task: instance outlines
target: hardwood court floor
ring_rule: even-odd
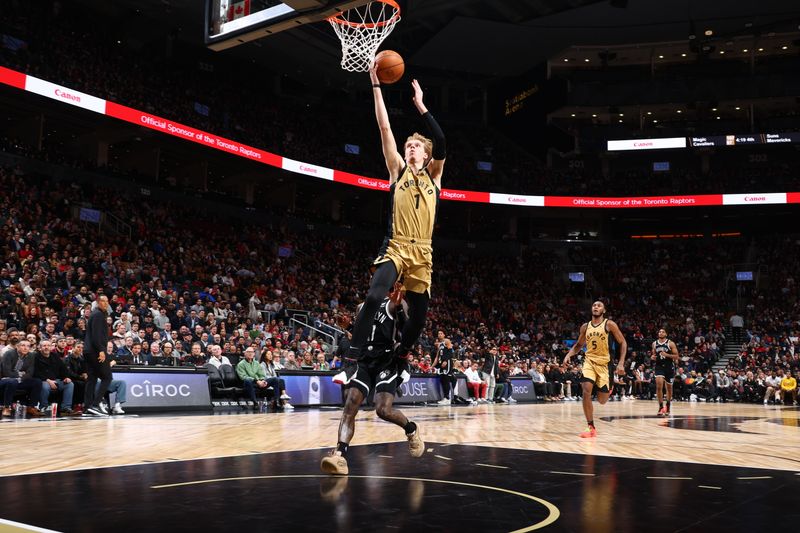
[[[786,470],[800,473],[800,408],[739,404],[674,403],[671,419],[656,418],[657,404],[648,400],[595,405],[595,419],[600,436],[586,441],[577,437],[584,425],[580,403],[494,405],[447,407],[402,408],[412,419],[420,423],[425,441],[540,451]],[[0,476],[181,460],[324,448],[335,444],[340,411],[336,409],[315,409],[284,413],[122,417],[117,419],[6,420],[0,423],[0,434],[6,453],[0,454]],[[354,445],[404,441],[402,430],[377,419],[373,411],[366,410],[358,414]]]

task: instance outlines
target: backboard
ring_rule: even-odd
[[[283,2],[276,0],[205,0],[205,42],[212,50],[223,50],[305,24],[320,22],[337,13],[367,4],[370,0],[290,0]]]

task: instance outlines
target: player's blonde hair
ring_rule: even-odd
[[[432,140],[424,136],[419,133],[415,132],[407,138],[404,147],[413,140],[416,140],[421,142],[428,157],[425,161],[426,165],[432,156],[432,150],[433,144]]]

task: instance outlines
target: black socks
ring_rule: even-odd
[[[338,442],[336,449],[336,451],[337,451],[341,452],[342,456],[346,456],[349,446],[349,444],[341,442]]]
[[[411,435],[412,434],[416,431],[417,427],[417,425],[413,422],[409,421],[404,427],[404,430],[407,435]]]

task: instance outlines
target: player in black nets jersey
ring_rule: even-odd
[[[393,408],[393,402],[398,386],[410,378],[405,362],[395,357],[395,346],[407,314],[407,304],[404,299],[404,293],[398,283],[388,297],[383,300],[373,318],[371,330],[359,361],[357,370],[354,374],[343,372],[334,377],[334,381],[343,383],[347,390],[345,404],[339,428],[337,448],[323,458],[320,465],[323,472],[331,474],[347,475],[349,471],[346,456],[355,428],[355,417],[361,405],[372,389],[375,393],[374,399],[377,416],[403,428],[409,443],[409,450],[412,457],[421,457],[425,448],[417,424],[409,421],[403,413]]]
[[[444,337],[439,346],[433,364],[433,368],[438,368],[440,375],[440,380],[443,391],[443,399],[437,403],[443,405],[449,405],[454,401],[456,383],[454,358],[455,354],[451,340]]]
[[[673,391],[673,387],[672,383],[675,375],[675,362],[679,359],[679,354],[676,346],[674,342],[668,339],[666,328],[661,328],[658,332],[658,339],[652,343],[651,359],[654,363],[656,384],[656,392],[659,404],[658,416],[669,416]],[[667,396],[666,407],[663,402],[663,390],[666,385]]]

